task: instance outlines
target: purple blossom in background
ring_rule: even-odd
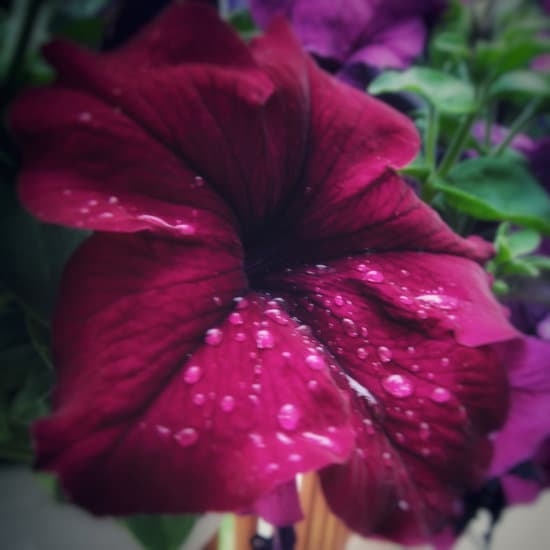
[[[446,4],[446,0],[420,0],[405,2],[398,0],[344,0],[338,3],[331,0],[321,0],[314,2],[307,0],[251,0],[252,16],[260,27],[265,28],[276,14],[284,14],[290,20],[295,32],[306,49],[334,69],[338,77],[347,82],[360,87],[365,85],[370,68],[406,68],[422,52],[426,39],[427,27],[440,13]]]

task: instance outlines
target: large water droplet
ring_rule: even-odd
[[[238,312],[232,312],[229,316],[229,322],[233,325],[237,326],[243,324],[243,320],[242,315]]]
[[[380,283],[384,281],[384,275],[380,271],[374,270],[370,270],[365,273],[365,274],[363,278],[367,281],[375,283]]]
[[[391,351],[388,347],[384,346],[380,346],[377,350],[379,358],[383,363],[387,363],[391,361],[393,355]]]
[[[193,181],[193,185],[196,187],[202,187],[204,184],[204,178],[202,178],[202,177],[198,175],[194,177]]]
[[[299,412],[295,405],[288,403],[282,406],[279,411],[277,416],[279,424],[281,425],[281,427],[287,430],[294,430],[298,423],[300,416]]]
[[[394,374],[387,377],[382,381],[382,385],[385,390],[392,395],[399,398],[404,398],[410,396],[413,392],[414,389],[412,383],[409,379],[404,376],[398,374]]]
[[[421,303],[436,307],[443,310],[448,310],[455,309],[458,305],[458,301],[455,297],[442,294],[425,294],[423,295],[416,296],[416,300],[420,301]]]
[[[305,361],[308,367],[314,370],[321,370],[325,368],[326,367],[326,363],[323,357],[319,356],[320,355],[311,354],[311,355],[306,356]]]
[[[345,302],[343,297],[340,295],[336,295],[334,298],[334,304],[338,307],[339,307],[343,306]]]
[[[186,370],[184,374],[184,381],[189,384],[193,384],[199,381],[202,375],[202,370],[200,366],[194,365],[190,365]]]
[[[365,359],[368,355],[368,353],[366,349],[362,347],[360,347],[356,349],[356,354],[359,359]]]
[[[223,411],[228,412],[232,411],[233,410],[235,406],[235,401],[232,395],[226,395],[221,399],[220,406]]]
[[[205,343],[212,346],[216,346],[222,343],[223,337],[223,333],[220,329],[216,328],[208,329],[205,336]]]
[[[263,329],[256,332],[256,344],[259,349],[270,349],[274,347],[274,338],[272,333],[268,330]]]
[[[439,403],[443,403],[447,402],[451,399],[451,395],[449,391],[442,387],[437,387],[432,390],[430,397],[434,402]]]
[[[187,427],[174,434],[174,439],[178,442],[181,447],[187,447],[193,445],[198,439],[198,434],[197,430],[191,427]]]

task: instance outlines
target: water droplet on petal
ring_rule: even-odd
[[[299,412],[295,405],[288,403],[282,406],[279,411],[277,416],[279,424],[281,425],[281,427],[287,430],[291,430],[295,429],[298,423],[300,416]]]
[[[79,121],[82,122],[90,122],[92,119],[92,114],[89,112],[85,112],[87,111],[79,113],[78,118]]]
[[[356,337],[358,334],[356,326],[353,320],[352,320],[348,318],[344,318],[341,322],[344,329],[347,334],[352,337]]]
[[[409,305],[413,303],[413,299],[410,297],[406,295],[400,295],[399,298],[400,302],[406,305]]]
[[[203,404],[205,404],[204,403],[206,399],[205,395],[202,393],[197,393],[193,396],[192,400],[195,405],[199,406]]]
[[[308,381],[307,386],[310,391],[315,391],[319,388],[319,384],[317,380],[313,380],[313,379]]]
[[[212,299],[215,304],[219,306],[222,304],[222,299],[218,296],[213,296],[213,298]]]
[[[418,309],[416,313],[417,317],[421,319],[427,319],[428,315],[428,313],[424,310],[422,309]]]
[[[171,432],[170,428],[167,427],[162,425],[156,425],[155,428],[158,434],[164,438],[168,437],[169,436]]]
[[[391,351],[388,347],[384,346],[380,346],[377,351],[380,359],[383,363],[387,363],[391,361],[393,355]]]
[[[229,322],[233,325],[239,325],[243,324],[244,320],[243,322],[242,315],[238,312],[232,312],[229,316]]]
[[[220,345],[223,339],[223,333],[220,329],[216,328],[212,328],[207,331],[205,337],[205,343],[209,345],[214,346]]]
[[[193,445],[198,439],[198,434],[197,430],[191,427],[187,427],[174,434],[174,439],[178,442],[181,447],[187,447]]]
[[[292,462],[298,462],[302,460],[302,456],[300,454],[296,453],[291,453],[288,458],[289,461]]]
[[[278,324],[282,326],[286,326],[288,323],[288,318],[284,315],[280,309],[274,308],[273,309],[269,309],[265,311],[265,315]]]
[[[263,329],[256,332],[256,344],[259,349],[270,349],[274,347],[274,338],[272,333],[268,330]]]
[[[447,357],[443,357],[440,362],[443,367],[445,367],[449,366],[450,362],[449,358]]]
[[[451,397],[451,396],[450,392],[446,389],[442,387],[436,387],[432,392],[430,396],[430,397],[434,402],[439,403],[444,403],[449,401]]]
[[[272,473],[278,470],[279,470],[279,465],[275,463],[270,463],[266,465],[266,469],[265,467],[267,473]]]
[[[364,272],[367,271],[367,266],[364,264],[361,263],[357,265],[355,269],[360,272]]]
[[[356,351],[356,354],[359,359],[365,359],[368,355],[368,353],[366,349],[362,347],[358,347]]]
[[[343,297],[340,295],[336,295],[334,298],[334,304],[339,307],[343,306],[345,302]]]
[[[413,392],[413,386],[411,381],[407,378],[403,376],[398,374],[394,374],[387,377],[382,381],[382,385],[385,390],[390,394],[396,397],[400,398],[404,398],[410,396]]]
[[[406,500],[400,499],[397,504],[398,504],[398,506],[401,510],[405,511],[409,510],[409,504]]]
[[[244,342],[246,339],[246,334],[242,332],[239,332],[235,334],[234,339],[235,341],[240,342]]]
[[[227,395],[222,398],[222,399],[220,403],[221,409],[226,412],[229,412],[233,410],[235,405],[235,401],[233,397],[231,395]]]
[[[112,205],[116,204],[120,201],[119,200],[116,196],[110,196],[108,200],[108,203]]]
[[[416,296],[416,300],[420,301],[422,303],[444,310],[456,309],[458,305],[458,301],[455,297],[441,294],[423,294],[425,295]]]
[[[259,448],[265,448],[265,443],[263,438],[261,434],[255,433],[250,433],[249,436],[248,436],[255,446]]]
[[[308,367],[314,370],[321,370],[325,368],[326,367],[326,363],[323,357],[319,356],[320,355],[311,354],[311,355],[306,356],[305,361]]]
[[[233,299],[236,303],[236,307],[241,310],[247,308],[249,304],[248,300],[246,298],[242,297],[237,297]]]
[[[380,271],[374,270],[370,270],[365,273],[364,278],[367,281],[375,283],[380,283],[384,281],[384,276]]]
[[[190,365],[186,370],[184,374],[184,381],[189,384],[194,384],[200,379],[202,375],[202,371],[201,367],[194,365]]]

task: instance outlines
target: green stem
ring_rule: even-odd
[[[454,138],[448,148],[446,153],[437,170],[437,175],[443,179],[449,172],[462,152],[467,141],[470,136],[470,131],[477,114],[477,110],[476,110],[465,117]]]
[[[483,144],[485,151],[489,151],[491,147],[491,143],[492,131],[493,124],[496,117],[496,108],[494,104],[491,104],[487,110],[487,115],[485,125],[484,141]]]
[[[431,103],[428,107],[427,124],[425,135],[425,157],[428,164],[432,170],[434,169],[436,160],[436,149],[439,130],[439,117],[437,112]]]
[[[526,106],[511,125],[508,133],[503,141],[491,151],[491,156],[499,157],[504,152],[513,139],[527,124],[539,108],[542,102],[542,98],[536,98],[526,105]]]

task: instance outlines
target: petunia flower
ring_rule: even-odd
[[[38,467],[56,472],[71,500],[98,514],[171,513],[258,509],[281,524],[290,520],[271,511],[287,500],[297,473],[318,470],[329,505],[352,529],[410,542],[428,539],[457,514],[456,499],[482,480],[492,455],[488,434],[502,426],[508,407],[508,378],[490,344],[517,336],[490,291],[486,275],[480,265],[492,252],[491,246],[478,238],[464,239],[453,233],[395,172],[416,156],[420,141],[411,122],[400,113],[327,75],[306,55],[286,23],[278,18],[264,35],[246,46],[210,7],[192,2],[174,4],[126,45],[112,53],[96,54],[59,41],[45,50],[59,77],[54,86],[25,93],[12,108],[11,122],[25,159],[18,190],[23,204],[42,221],[95,230],[71,260],[63,279],[53,325],[53,346],[58,378],[51,415],[34,425]]]
[[[339,78],[358,87],[364,87],[370,69],[407,68],[422,51],[425,44],[428,24],[438,16],[446,4],[446,0],[419,0],[404,2],[397,0],[346,0],[342,2],[327,0],[312,2],[308,0],[250,0],[252,16],[260,27],[265,28],[276,14],[283,14],[288,17],[296,34],[306,50],[325,62],[335,66]]]

